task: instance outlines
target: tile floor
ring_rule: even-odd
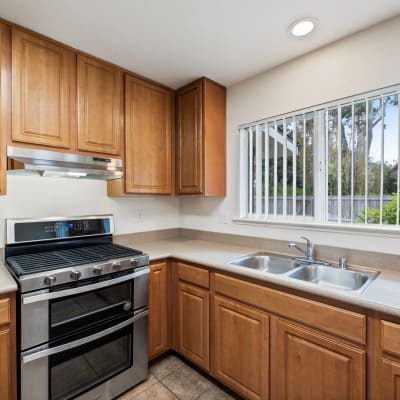
[[[239,399],[239,397],[229,394],[190,366],[174,355],[171,354],[156,362],[150,367],[149,378],[144,382],[122,396],[118,400],[183,400],[228,400]]]

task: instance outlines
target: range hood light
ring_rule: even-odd
[[[81,172],[70,172],[50,171],[43,171],[42,173],[41,171],[41,176],[46,177],[68,177],[75,178],[79,179],[79,178],[87,176],[87,173]]]

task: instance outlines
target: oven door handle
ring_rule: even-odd
[[[131,318],[116,325],[94,334],[72,342],[68,343],[55,347],[37,351],[28,355],[22,356],[22,363],[25,364],[44,358],[84,345],[111,334],[125,327],[130,325],[148,315],[149,313],[148,309],[139,312]]]
[[[131,274],[121,276],[113,279],[107,280],[93,284],[64,290],[38,294],[36,295],[30,295],[22,298],[22,304],[27,304],[50,300],[91,291],[103,288],[137,278],[141,276],[149,274],[150,270],[149,266]]]

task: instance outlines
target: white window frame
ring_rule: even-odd
[[[238,222],[263,223],[298,225],[304,226],[313,225],[317,227],[330,226],[335,228],[342,227],[352,227],[358,230],[397,230],[400,226],[400,140],[400,84],[379,89],[340,99],[327,103],[268,118],[250,123],[243,124],[238,127],[239,143],[239,217],[233,220]],[[341,175],[341,110],[343,105],[352,105],[352,113],[354,117],[354,104],[361,101],[366,101],[366,131],[368,136],[368,102],[373,99],[386,97],[395,93],[398,97],[398,130],[397,205],[397,224],[389,225],[382,224],[383,167],[381,166],[380,223],[367,223],[367,217],[364,223],[342,223],[341,218],[341,179],[338,179],[338,222],[328,222],[328,181],[327,177],[328,165],[327,115],[328,109],[338,108],[338,125],[337,129],[338,145],[338,178]],[[284,131],[283,135],[286,139],[286,120],[292,118],[294,122],[297,115],[304,115],[314,112],[314,217],[296,216],[295,211],[296,198],[295,173],[293,173],[293,215],[286,215],[287,196],[286,183],[283,187],[283,203],[284,211],[282,215],[277,215],[276,210],[277,197],[276,176],[277,164],[276,149],[277,143],[275,138],[274,175],[274,215],[269,214],[269,202],[268,198],[269,188],[269,173],[265,173],[265,213],[261,214],[261,194],[256,198],[256,213],[248,213],[249,207],[248,200],[252,197],[249,191],[249,180],[252,176],[251,161],[247,152],[251,139],[246,133],[246,129],[256,129],[256,187],[261,187],[261,139],[260,126],[264,125],[266,133],[265,148],[265,167],[267,172],[269,167],[268,134],[268,123],[275,123],[275,133],[277,121],[283,121]],[[284,164],[283,173],[283,181],[286,182],[287,164],[286,140],[284,140],[283,149]],[[367,193],[368,174],[365,173],[365,192]],[[293,168],[296,172],[296,157],[293,157]],[[296,128],[294,128],[293,143],[296,143]],[[384,125],[382,122],[382,153],[383,155],[383,133]],[[365,204],[367,208],[367,194],[365,194]],[[366,172],[368,165],[366,156]],[[318,132],[325,132],[319,136]],[[353,196],[353,183],[352,190],[351,199]],[[353,208],[353,201],[350,206]]]

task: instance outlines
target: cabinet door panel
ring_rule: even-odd
[[[381,361],[381,378],[379,383],[381,400],[400,400],[400,362],[396,362],[391,360],[382,358]]]
[[[127,193],[143,193],[170,194],[172,190],[172,127],[171,120],[172,116],[171,103],[172,93],[166,89],[127,75],[126,80],[126,149],[125,172],[126,176],[125,187]]]
[[[278,399],[283,400],[360,400],[365,399],[365,352],[334,340],[316,332],[310,331],[279,319],[278,324],[278,347],[277,351],[278,365]]]
[[[56,147],[67,148],[71,147],[71,136],[77,129],[71,122],[71,115],[75,96],[73,91],[74,85],[75,54],[71,51],[51,42],[13,28],[12,33],[12,104],[13,108],[12,119],[12,140],[16,141]]]
[[[77,66],[78,64],[78,108],[79,112],[78,127],[78,149],[81,150],[106,154],[119,155],[120,153],[122,136],[122,108],[123,104],[122,91],[122,73],[118,70],[105,64],[84,56],[78,55]]]
[[[202,170],[203,160],[203,137],[202,114],[202,82],[199,81],[194,84],[181,90],[177,94],[177,177],[177,183],[178,193],[183,194],[200,194],[203,190],[203,174]]]
[[[215,352],[214,373],[215,377],[248,399],[268,399],[268,380],[269,362],[268,357],[269,335],[269,319],[267,315],[259,311],[221,297],[216,295],[214,305],[214,328]]]
[[[166,261],[161,263],[153,264],[150,267],[149,296],[149,359],[152,359],[169,350],[168,317],[169,319],[168,306],[168,290],[167,267]]]
[[[11,400],[11,340],[10,329],[0,329],[0,400]]]
[[[0,23],[0,195],[6,194],[6,147],[7,139],[9,138],[11,129],[11,30],[7,25]]]
[[[208,371],[209,369],[209,291],[190,284],[179,282],[178,287],[178,349],[181,354],[200,367]]]

